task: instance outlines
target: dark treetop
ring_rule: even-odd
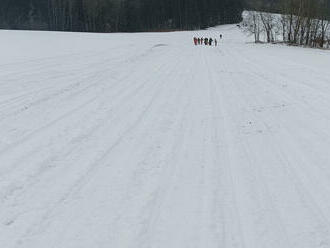
[[[235,23],[240,21],[243,7],[242,0],[0,0],[0,28],[13,29],[26,29],[47,30],[70,31],[107,32],[153,31],[180,30],[198,29],[225,23]]]

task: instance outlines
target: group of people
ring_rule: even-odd
[[[193,41],[196,46],[199,45],[213,46],[213,43],[215,47],[216,46],[218,45],[218,41],[217,39],[209,38],[202,38],[204,37],[200,38],[195,37],[194,36]],[[222,35],[220,35],[220,39],[222,39]]]

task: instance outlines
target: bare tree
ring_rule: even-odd
[[[256,11],[249,11],[244,13],[243,27],[245,31],[246,32],[254,36],[254,40],[256,43],[260,42],[261,26],[261,22],[259,13]]]

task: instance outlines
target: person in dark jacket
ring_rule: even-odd
[[[215,42],[215,46],[217,46],[218,43],[216,38],[214,41]]]
[[[195,36],[193,39],[195,45],[197,45],[198,40],[197,39]]]
[[[212,46],[213,39],[211,38],[209,38],[209,46]]]
[[[208,38],[204,38],[204,44],[207,45],[209,44]]]
[[[198,39],[198,45],[202,44],[201,43],[201,39],[199,37]]]

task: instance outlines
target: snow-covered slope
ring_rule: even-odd
[[[326,51],[249,43],[234,24],[205,31],[152,34],[84,34],[0,31],[0,248],[145,248],[297,248],[330,247],[330,53]],[[225,36],[218,47],[192,46],[193,35],[218,37],[221,32]]]

